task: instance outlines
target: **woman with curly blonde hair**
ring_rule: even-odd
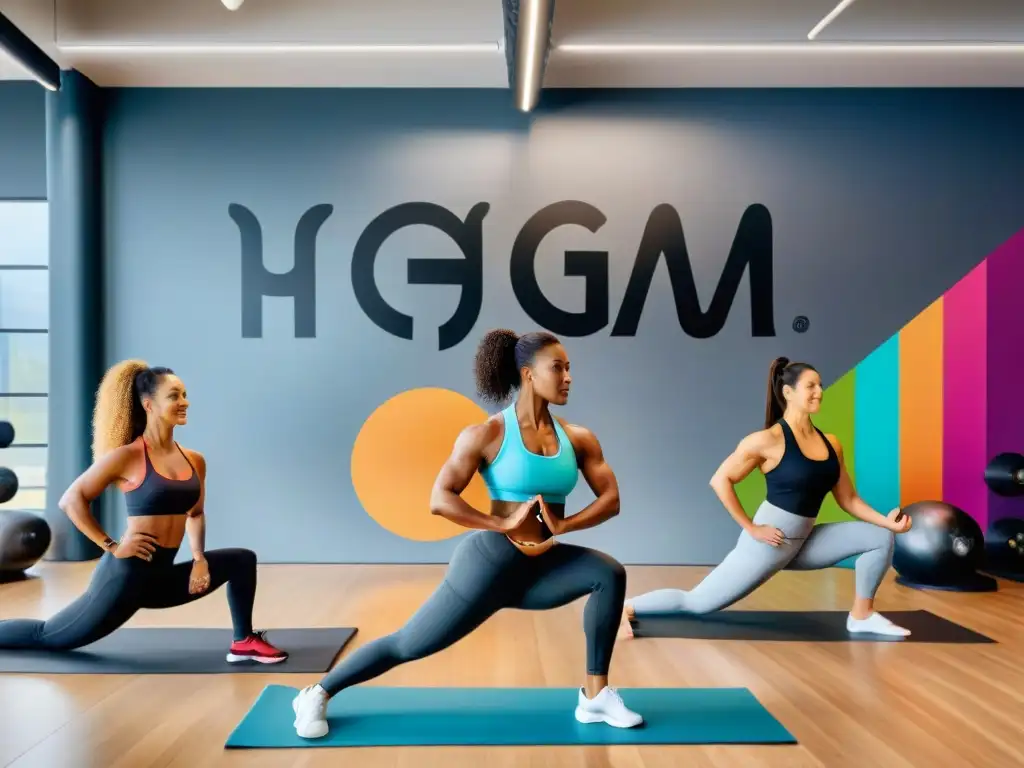
[[[235,638],[227,654],[227,662],[254,661],[274,664],[288,658],[251,627],[256,585],[257,556],[250,550],[234,548],[205,551],[205,498],[206,460],[200,452],[182,448],[173,438],[174,427],[186,425],[188,402],[183,382],[170,368],[150,368],[144,361],[126,360],[110,368],[99,385],[93,420],[93,464],[70,485],[58,504],[83,534],[105,550],[84,595],[46,621],[20,619],[0,621],[0,649],[70,650],[90,644],[118,629],[140,609],[170,608],[191,602],[226,585]],[[128,519],[126,532],[118,542],[109,537],[90,512],[90,504],[112,484],[125,494]],[[193,556],[192,562],[174,564],[174,559],[187,532]]]

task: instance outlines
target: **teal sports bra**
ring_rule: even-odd
[[[480,473],[489,491],[492,500],[499,501],[524,502],[539,494],[548,503],[564,504],[566,499],[577,483],[579,471],[575,452],[571,442],[557,419],[552,419],[560,448],[554,456],[543,456],[529,451],[523,442],[514,403],[502,411],[504,419],[504,433],[502,443],[494,460],[481,469]]]

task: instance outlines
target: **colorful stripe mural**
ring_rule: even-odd
[[[1012,237],[961,280],[826,390],[816,424],[824,431],[836,434],[844,448],[847,468],[861,496],[881,513],[922,500],[942,500],[962,508],[985,529],[991,521],[1011,516],[1024,518],[1024,500],[1000,498],[989,492],[983,481],[984,468],[992,456],[1005,451],[1024,453],[1024,229]],[[745,509],[752,515],[765,495],[764,477],[757,471],[736,487]],[[818,523],[852,519],[828,497],[818,518]]]

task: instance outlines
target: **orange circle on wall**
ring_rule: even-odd
[[[456,439],[463,428],[486,421],[488,414],[470,399],[456,392],[441,388],[419,388],[400,393],[380,405],[363,424],[354,443],[351,460],[351,476],[356,494],[368,515],[386,530],[408,539],[420,541],[437,541],[466,533],[466,529],[430,512],[429,505],[431,489],[438,474],[451,453]],[[475,475],[461,495],[464,500],[480,512],[487,513],[490,506],[489,495],[479,473]]]

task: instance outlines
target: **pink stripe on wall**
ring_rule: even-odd
[[[1001,452],[1024,453],[1024,348],[1024,238],[1023,229],[987,258],[987,347],[987,423],[988,427],[986,461]],[[1003,498],[989,492],[989,523],[1007,517],[1024,517],[1024,500]]]
[[[987,346],[986,339],[987,317],[987,262],[982,262],[945,294],[944,306],[943,395],[943,500],[962,509],[979,523],[984,531],[988,520],[988,492],[983,479],[984,469],[987,462]]]

